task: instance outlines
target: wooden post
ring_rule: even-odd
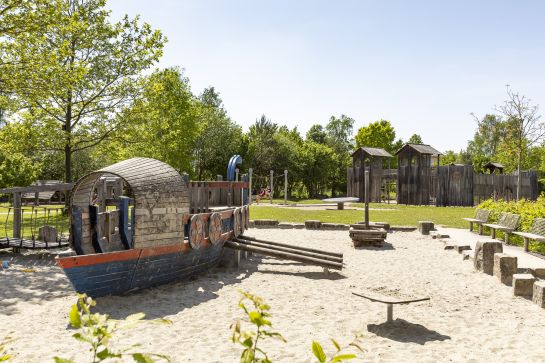
[[[365,223],[366,229],[369,229],[369,171],[365,169],[364,176],[365,188],[364,192],[365,212]]]
[[[284,190],[284,204],[286,205],[288,204],[287,201],[288,185],[287,187],[288,179],[288,170],[284,170],[284,183],[285,181]]]
[[[21,208],[22,204],[21,199],[21,193],[14,193],[13,196],[13,206],[14,210],[13,221],[13,238],[21,238]]]
[[[248,186],[249,192],[249,196],[248,205],[251,205],[252,203],[252,179],[253,169],[251,168],[249,168],[249,188]]]
[[[274,190],[273,186],[273,182],[274,170],[270,170],[270,204],[273,204],[273,190]]]

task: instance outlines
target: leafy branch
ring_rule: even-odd
[[[116,320],[109,318],[108,314],[91,313],[91,308],[96,306],[96,302],[85,294],[78,294],[78,302],[72,306],[69,315],[70,325],[74,328],[79,330],[72,336],[77,340],[89,344],[92,355],[92,363],[107,361],[108,359],[121,358],[124,356],[130,356],[136,363],[152,363],[160,360],[170,362],[169,357],[157,354],[136,352],[131,352],[132,349],[138,347],[138,344],[118,350],[113,349],[109,344],[112,339],[119,331],[126,330],[133,328],[145,317],[145,313],[139,313],[133,314],[122,320]],[[75,363],[74,360],[57,357],[53,357],[56,363]],[[159,319],[154,322],[171,324],[171,322],[165,319]]]

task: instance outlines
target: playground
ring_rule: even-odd
[[[195,280],[180,282],[125,295],[99,298],[96,310],[120,319],[137,312],[145,312],[147,319],[164,318],[172,320],[171,326],[144,322],[137,330],[125,332],[117,343],[122,346],[140,343],[148,351],[168,353],[175,362],[238,362],[239,349],[231,343],[229,326],[238,315],[239,290],[251,291],[263,297],[271,307],[273,327],[287,338],[289,345],[278,341],[265,342],[263,346],[276,362],[310,361],[310,345],[313,340],[321,341],[329,353],[334,347],[327,342],[333,337],[341,344],[349,343],[355,334],[363,333],[362,345],[366,352],[358,362],[412,360],[422,362],[449,361],[463,361],[470,356],[476,361],[540,361],[545,351],[542,343],[545,321],[541,308],[521,297],[513,297],[511,288],[498,282],[495,277],[474,272],[472,262],[464,261],[458,253],[444,250],[444,243],[415,232],[394,232],[388,235],[389,248],[354,249],[345,231],[250,229],[248,235],[281,242],[288,240],[297,245],[343,253],[346,265],[342,273],[332,272],[327,276],[320,267],[254,255],[243,261],[238,269],[213,269]],[[35,259],[25,255],[14,258],[10,270],[0,272],[2,291],[0,325],[8,331],[15,331],[23,344],[18,344],[16,362],[40,362],[53,355],[73,356],[78,361],[85,361],[86,347],[70,338],[74,331],[66,328],[66,315],[75,298],[69,281],[51,258]],[[386,326],[386,309],[383,304],[370,302],[355,296],[350,292],[379,294],[406,298],[430,296],[430,301],[394,307],[394,326]],[[466,230],[451,238],[464,242],[472,235]]]

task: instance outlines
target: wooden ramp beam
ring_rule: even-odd
[[[258,239],[254,237],[243,235],[244,236],[240,236],[240,238],[250,241],[252,241],[259,242],[282,247],[291,248],[295,248],[299,250],[304,251],[322,254],[323,255],[327,255],[342,258],[343,254],[341,253],[331,252],[305,247],[295,246],[288,244],[277,242],[269,241]]]
[[[343,263],[343,257],[337,257],[315,252],[309,252],[302,250],[295,246],[291,247],[283,247],[270,244],[266,242],[261,242],[246,240],[242,238],[235,238],[234,240],[237,242],[252,246],[261,247],[273,250],[281,251],[285,252],[299,254],[297,255],[312,257],[326,260],[334,262]]]
[[[234,241],[226,241],[224,245],[225,247],[237,250],[247,251],[268,256],[291,260],[310,264],[319,266],[330,269],[338,270],[342,270],[343,264],[338,262],[334,262],[330,261],[320,258],[304,256],[296,253],[292,253],[275,250],[263,247],[252,246],[250,245]]]

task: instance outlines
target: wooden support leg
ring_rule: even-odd
[[[341,203],[337,203],[337,209],[340,210],[344,210],[344,203],[340,202]]]
[[[527,252],[529,251],[529,238],[524,237],[524,251]]]
[[[469,222],[469,231],[472,232],[473,232],[473,222]]]
[[[508,232],[504,232],[504,242],[507,244],[509,244],[509,239],[510,233]]]
[[[478,227],[478,234],[481,235],[483,234],[483,228],[482,224],[479,224]]]
[[[392,322],[393,320],[393,304],[387,304],[387,322]]]
[[[495,228],[491,228],[491,238],[494,239],[496,238],[496,233]]]
[[[240,250],[236,250],[235,253],[235,266],[238,268],[240,265],[241,256],[241,252]]]

